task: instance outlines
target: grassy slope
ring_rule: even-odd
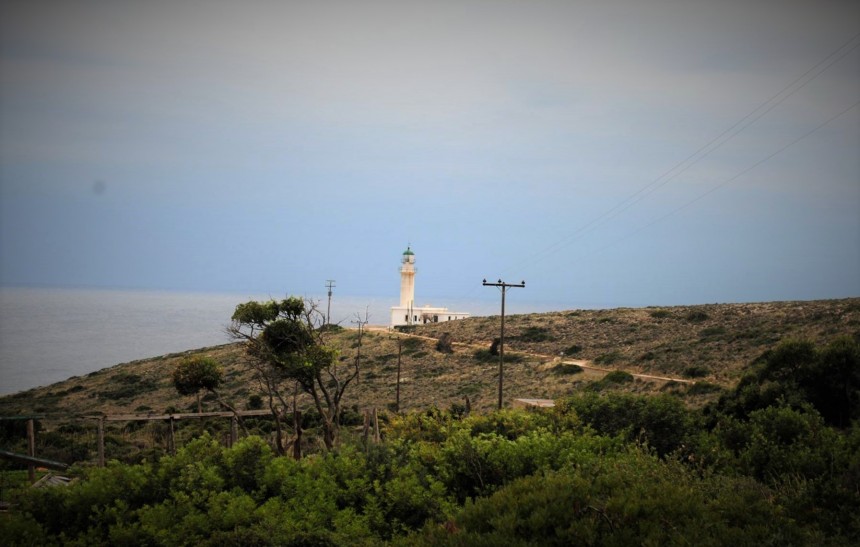
[[[795,337],[825,342],[841,334],[860,336],[860,298],[842,300],[751,304],[728,304],[663,308],[588,310],[509,316],[506,323],[506,348],[557,357],[563,350],[574,358],[594,361],[606,368],[679,377],[695,364],[706,381],[729,387],[752,360],[784,338]],[[170,372],[181,357],[198,352],[209,354],[225,365],[228,381],[222,393],[241,408],[258,388],[242,365],[243,351],[238,345],[226,345],[124,364],[48,386],[0,398],[0,415],[39,413],[59,418],[96,413],[162,412],[171,407],[184,412],[197,408],[193,397],[180,397],[170,386]],[[434,404],[444,409],[468,395],[475,410],[493,409],[496,401],[497,363],[475,360],[475,347],[456,345],[454,354],[437,353],[431,340],[413,339],[405,344],[402,360],[401,409],[422,409]],[[362,343],[362,381],[350,390],[348,405],[384,407],[394,401],[397,354],[397,339],[388,333],[367,332]],[[516,397],[554,398],[572,392],[601,377],[602,373],[558,374],[558,360],[531,355],[505,367],[505,393],[507,402]],[[486,347],[499,330],[498,316],[417,327],[414,334],[432,337],[448,332],[455,342]],[[354,362],[357,350],[357,332],[346,331],[332,335],[330,343],[339,348],[344,366]],[[668,389],[664,383],[635,381],[624,389],[646,392]],[[701,396],[685,395],[695,404],[703,402]],[[216,410],[214,401],[206,401],[205,409]],[[687,388],[669,385],[683,396]]]

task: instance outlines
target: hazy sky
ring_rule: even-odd
[[[528,282],[517,298],[573,305],[638,305],[827,298],[860,294],[860,1],[501,1],[375,2],[1,1],[0,18],[0,284],[322,294],[326,279],[336,279],[340,295],[397,295],[399,256],[410,242],[418,260],[417,303],[445,304],[445,298],[499,298],[495,291],[480,286],[482,277]]]

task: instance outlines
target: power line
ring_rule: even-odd
[[[641,201],[650,194],[669,183],[698,162],[720,148],[726,143],[777,107],[859,46],[859,32],[835,50],[744,116],[730,127],[722,132],[707,143],[655,179],[600,215],[579,228],[572,233],[540,251],[533,254],[516,265],[533,264],[541,261],[565,247],[586,233],[593,230],[611,220]],[[506,268],[505,273],[512,268]]]
[[[589,254],[596,254],[604,251],[618,244],[667,219],[727,185],[783,152],[799,142],[807,138],[845,114],[860,105],[859,100],[847,108],[836,114],[800,136],[776,150],[770,154],[691,200],[620,238]]]

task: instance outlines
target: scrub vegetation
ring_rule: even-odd
[[[94,413],[196,412],[200,382],[191,382],[182,396],[171,383],[171,370],[190,370],[191,357],[203,356],[219,364],[218,394],[237,408],[265,407],[267,396],[250,379],[244,346],[230,345],[124,365],[56,385],[0,399],[2,415],[46,412],[37,423],[37,455],[74,464],[68,474],[76,479],[69,487],[26,489],[17,466],[4,462],[0,495],[11,511],[0,515],[0,535],[8,545],[227,545],[438,545],[705,544],[851,545],[860,543],[860,309],[857,299],[847,301],[746,305],[759,312],[759,322],[718,323],[716,317],[747,317],[742,305],[574,312],[513,317],[505,349],[522,360],[506,364],[506,397],[545,397],[555,399],[555,408],[493,410],[498,360],[476,358],[475,351],[489,351],[497,320],[483,318],[413,329],[420,336],[399,342],[396,334],[368,331],[356,348],[356,332],[326,327],[326,343],[336,364],[361,371],[344,395],[336,443],[325,442],[326,420],[298,390],[294,396],[302,414],[304,457],[298,460],[278,450],[272,418],[245,417],[246,434],[228,447],[229,420],[181,420],[176,423],[176,453],[165,453],[166,422],[110,422],[105,443],[110,462],[104,469],[94,466],[93,424],[77,417]],[[688,351],[676,381],[645,381],[634,357],[655,353],[646,363],[661,362],[659,347],[669,343]],[[723,341],[739,328],[771,334],[734,339],[732,350],[751,355],[742,366],[730,350],[717,360],[714,347],[703,347],[701,331],[721,326]],[[650,332],[649,342],[598,346],[604,335],[581,331],[583,320],[593,327]],[[2,448],[24,453],[23,421],[0,421]],[[608,372],[591,369],[593,361],[565,362],[558,353],[575,345],[591,359],[617,352]],[[110,388],[122,388],[133,375],[157,388],[115,399],[99,396]],[[364,410],[378,408],[380,439],[366,433]],[[401,413],[392,411],[399,358],[401,367]],[[434,336],[447,331],[452,353],[438,350]],[[204,412],[223,407],[215,397],[201,397]]]

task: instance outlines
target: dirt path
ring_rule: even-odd
[[[508,353],[513,353],[527,356],[543,360],[547,362],[557,361],[562,364],[571,364],[579,366],[584,369],[599,372],[606,374],[614,371],[616,369],[609,369],[593,365],[591,361],[574,359],[563,359],[553,356],[517,350],[507,349]],[[668,382],[674,382],[693,385],[697,382],[687,379],[678,378],[637,373],[630,373],[633,377],[649,381]],[[387,327],[367,327],[367,329],[376,332],[385,332],[399,336],[416,338],[436,342],[438,338],[431,337],[409,333],[405,333],[392,330]],[[474,349],[485,349],[490,346],[490,341],[483,344],[456,342],[451,345]]]

